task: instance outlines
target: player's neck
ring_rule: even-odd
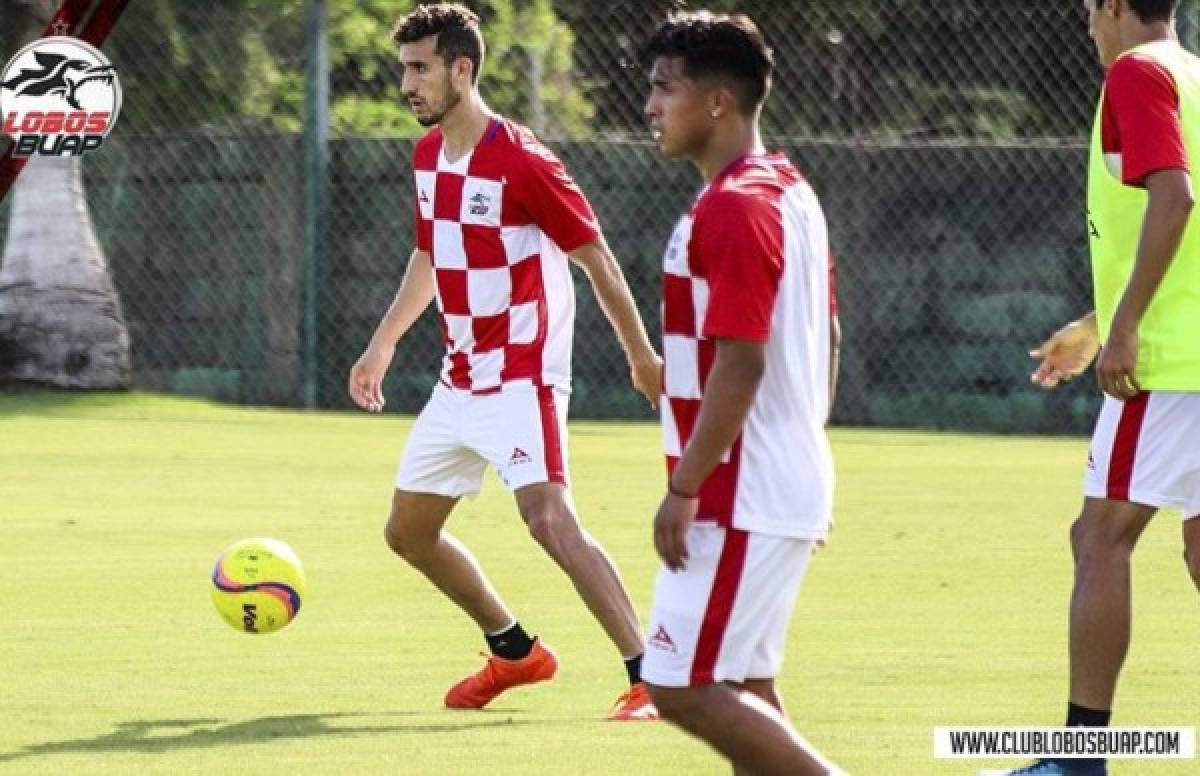
[[[737,159],[753,154],[764,154],[766,150],[756,121],[729,126],[728,131],[718,131],[713,134],[705,150],[695,161],[706,181],[711,181]]]
[[[1143,44],[1177,40],[1174,24],[1167,22],[1158,22],[1149,24],[1133,23],[1121,31],[1121,38],[1124,45],[1124,52]]]
[[[473,149],[481,140],[488,127],[492,114],[477,92],[472,92],[469,97],[461,102],[443,118],[440,126],[444,140],[445,156],[454,162]]]

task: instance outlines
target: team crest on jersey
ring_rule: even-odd
[[[122,94],[116,70],[102,52],[84,41],[63,34],[37,40],[21,49],[0,73],[0,115],[3,119],[3,132],[14,139],[13,155],[21,157],[40,156],[80,156],[98,149],[110,133],[120,111]]]
[[[470,214],[478,216],[482,216],[486,215],[490,209],[490,198],[485,195],[481,192],[477,192],[470,198]]]

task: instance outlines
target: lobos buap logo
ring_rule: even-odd
[[[3,121],[3,132],[13,138],[13,156],[78,156],[99,149],[115,123],[121,106],[122,95],[116,71],[109,60],[98,49],[83,41],[69,36],[53,36],[40,39],[21,49],[0,74],[0,117]]]

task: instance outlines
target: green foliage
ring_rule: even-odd
[[[215,0],[201,4],[148,0],[123,22],[109,47],[121,70],[127,94],[138,95],[121,120],[126,131],[187,128],[202,125],[256,125],[296,132],[302,127],[305,98],[305,1],[297,0]],[[491,108],[533,124],[536,89],[546,120],[540,129],[550,136],[583,137],[594,110],[573,74],[574,32],[557,17],[550,0],[483,0],[473,4],[483,17],[488,54],[480,87]],[[328,0],[328,19],[332,128],[334,135],[413,136],[423,133],[399,90],[402,74],[391,32],[398,18],[415,6],[413,0]],[[541,60],[540,83],[531,82],[533,58]]]

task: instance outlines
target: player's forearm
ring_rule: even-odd
[[[1189,187],[1151,188],[1138,247],[1138,252],[1133,271],[1113,318],[1112,326],[1114,330],[1135,332],[1176,255],[1182,240],[1194,203]]]
[[[370,347],[394,348],[396,344],[411,327],[429,305],[434,296],[434,283],[431,263],[427,255],[415,251],[410,260],[403,280],[388,310],[380,322],[370,341]]]
[[[623,349],[631,361],[646,357],[653,357],[654,352],[631,292],[619,265],[605,244],[600,240],[573,251],[571,257],[586,273],[602,310],[609,321]]]
[[[718,345],[717,355],[705,386],[700,412],[691,438],[671,478],[671,486],[676,492],[695,495],[741,433],[765,371],[765,359],[762,345],[724,339]]]
[[[831,413],[835,401],[840,363],[841,331],[839,316],[833,315],[830,322],[830,362],[829,385],[829,412]]]

